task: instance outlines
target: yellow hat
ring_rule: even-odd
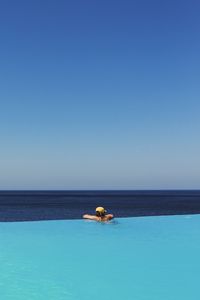
[[[96,212],[102,213],[106,213],[107,211],[102,207],[97,207],[96,210]]]

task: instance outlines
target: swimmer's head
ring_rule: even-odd
[[[102,207],[97,207],[96,210],[96,216],[101,217],[101,216],[105,216],[105,214],[107,211]]]

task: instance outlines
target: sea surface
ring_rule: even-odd
[[[164,215],[195,214],[200,213],[200,190],[169,190],[121,191],[93,191],[88,191],[0,191],[0,221],[32,221],[39,220],[80,219],[84,213],[94,213],[95,207],[99,206],[103,206],[117,217],[126,217]]]

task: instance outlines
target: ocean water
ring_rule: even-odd
[[[144,191],[0,191],[0,221],[22,221],[66,219],[80,219],[84,213],[94,213],[95,206],[105,206],[108,211],[113,213],[117,217],[149,216],[150,215],[189,214],[200,213],[200,191],[196,190],[172,190],[174,191],[166,190],[149,191]]]
[[[195,300],[199,299],[200,292],[199,288],[200,264],[199,256],[200,250],[200,215],[183,215],[181,216],[171,216],[128,218],[120,218],[106,224],[83,220],[23,222],[0,223],[0,295],[3,300],[75,300],[107,299],[146,300]]]

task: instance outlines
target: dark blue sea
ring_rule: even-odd
[[[46,220],[69,219],[80,219],[84,213],[94,213],[95,208],[98,206],[103,206],[117,217],[151,216],[156,215],[161,215],[196,214],[200,213],[200,190],[162,190],[150,191],[144,190],[146,191],[0,191],[0,221],[23,221]]]

